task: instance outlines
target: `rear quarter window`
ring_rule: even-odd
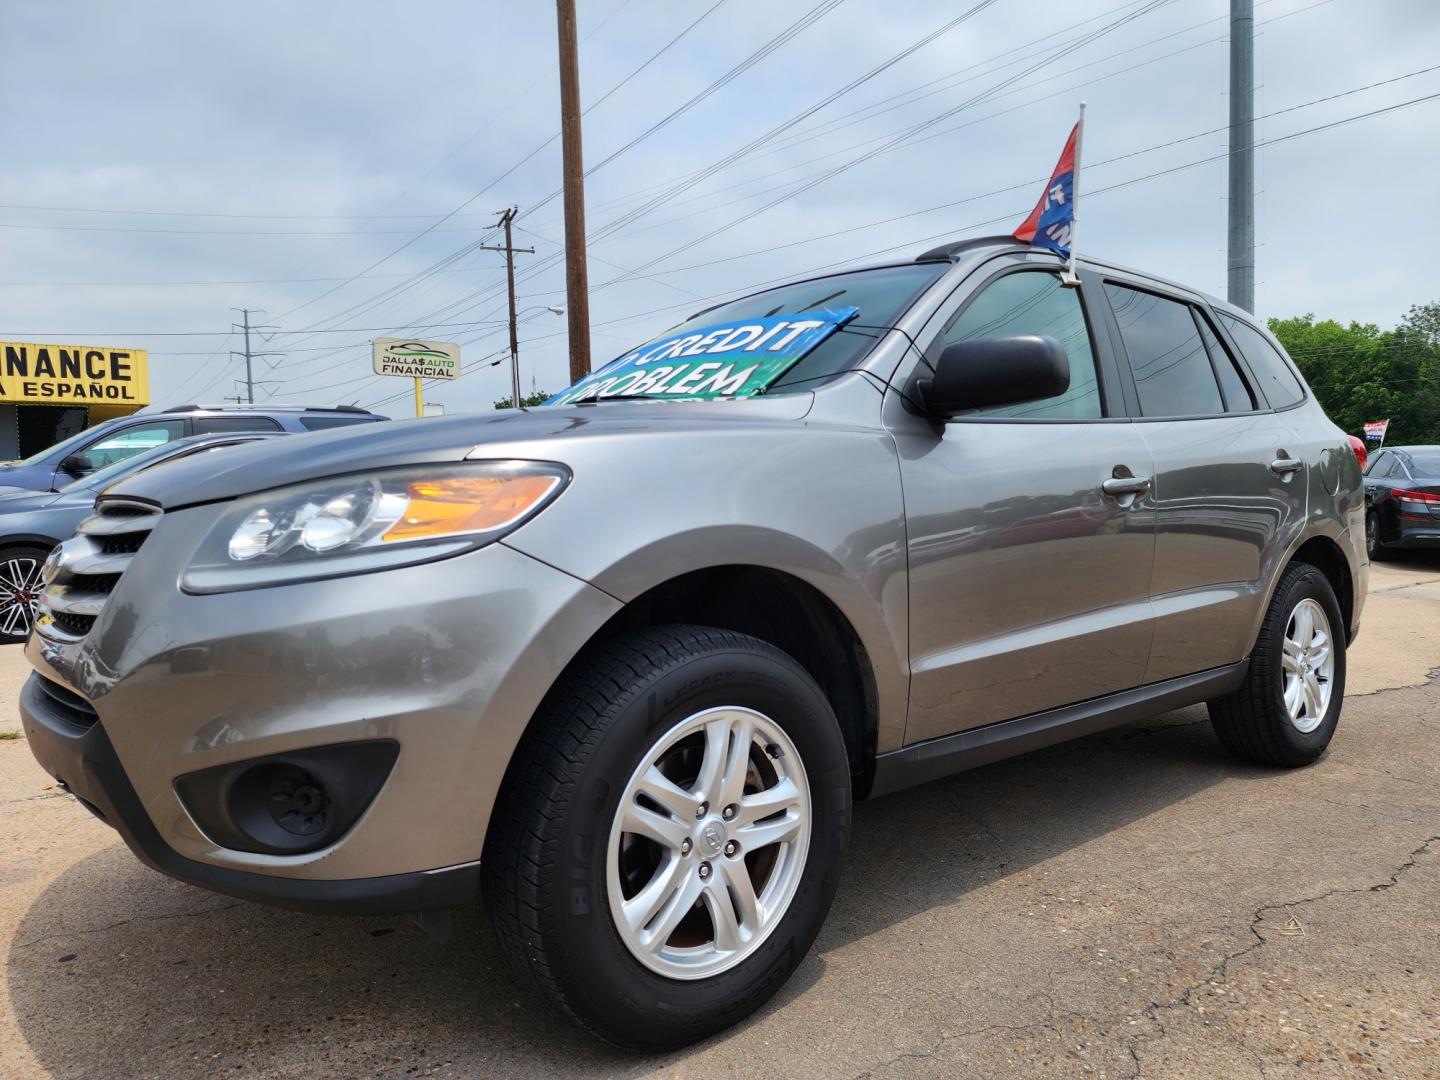
[[[1287,359],[1259,330],[1225,313],[1219,313],[1221,320],[1240,350],[1259,384],[1259,388],[1272,408],[1280,409],[1301,403],[1305,395],[1303,385],[1292,369]]]

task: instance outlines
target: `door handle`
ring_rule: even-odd
[[[1143,494],[1150,490],[1152,483],[1151,477],[1142,477],[1129,476],[1125,477],[1113,477],[1102,481],[1102,489],[1105,494],[1114,497]]]
[[[1268,465],[1271,472],[1278,476],[1286,476],[1299,471],[1304,466],[1302,461],[1285,456],[1279,456]]]

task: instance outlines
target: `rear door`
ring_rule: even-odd
[[[977,287],[965,284],[920,335],[925,359],[913,361],[912,377],[919,377],[947,343],[967,339],[1038,333],[1059,339],[1071,366],[1069,391],[1052,399],[977,411],[941,424],[916,411],[904,389],[886,396],[886,423],[897,442],[905,504],[909,568],[911,705],[905,741],[919,741],[1136,687],[1144,675],[1152,627],[1148,595],[1154,544],[1153,522],[1146,493],[1106,493],[1105,482],[1127,477],[1143,490],[1151,471],[1150,453],[1117,394],[1111,354],[1097,345],[1088,311],[1092,290],[1063,287],[1051,261],[1009,256]],[[903,365],[896,386],[907,386]]]
[[[1156,527],[1155,567],[1150,587],[1155,615],[1155,633],[1144,681],[1151,683],[1236,662],[1246,654],[1253,625],[1277,566],[1304,525],[1307,478],[1297,432],[1286,411],[1276,410],[1257,389],[1258,378],[1222,338],[1211,311],[1200,299],[1127,275],[1106,274],[1104,293],[1109,302],[1109,324],[1121,355],[1127,358],[1138,430],[1154,459],[1153,509]]]

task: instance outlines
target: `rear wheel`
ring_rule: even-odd
[[[628,634],[591,651],[552,692],[515,755],[495,810],[482,865],[486,901],[498,936],[523,979],[584,1026],[612,1042],[634,1048],[661,1049],[693,1042],[738,1021],[771,997],[807,952],[833,898],[850,821],[849,767],[838,724],[818,685],[790,656],[759,640],[726,630],[675,626]]]
[[[1260,763],[1291,767],[1310,764],[1321,756],[1334,734],[1342,707],[1346,665],[1346,631],[1339,605],[1328,579],[1313,565],[1296,562],[1287,569],[1276,590],[1251,657],[1245,683],[1232,695],[1209,703],[1210,718],[1221,743],[1238,756]]]
[[[1368,558],[1373,562],[1386,560],[1392,556],[1385,546],[1379,537],[1379,529],[1378,514],[1374,511],[1370,511],[1366,518],[1366,541]]]
[[[42,587],[40,571],[49,553],[49,549],[32,545],[13,547],[0,551],[0,644],[22,643],[26,640],[38,611],[38,596]]]

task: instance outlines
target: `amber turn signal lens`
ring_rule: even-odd
[[[510,477],[451,477],[413,482],[408,485],[408,503],[401,517],[384,532],[382,539],[387,542],[411,540],[487,531],[504,526],[521,516],[547,496],[560,481],[549,474]]]

